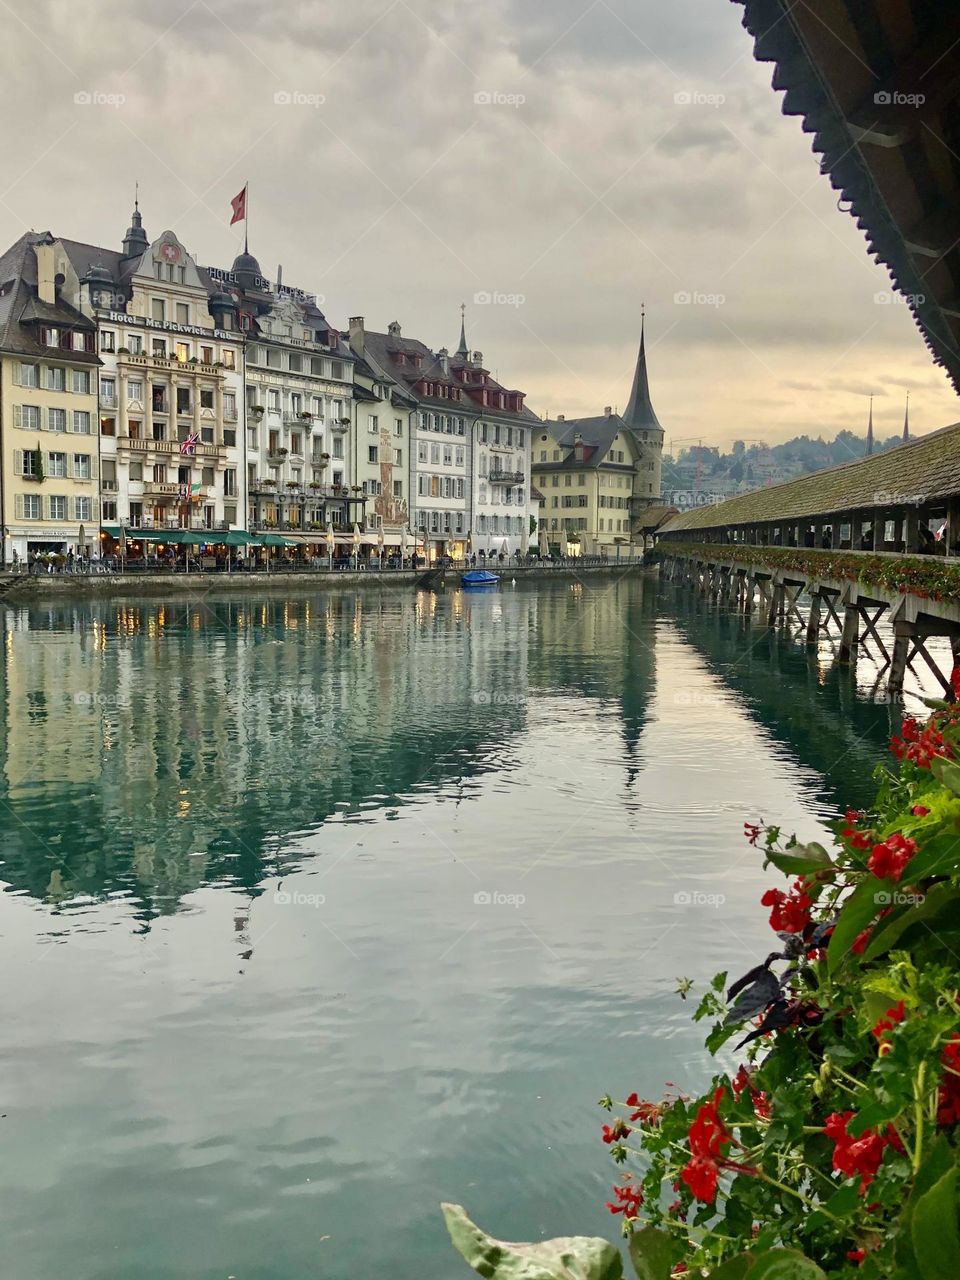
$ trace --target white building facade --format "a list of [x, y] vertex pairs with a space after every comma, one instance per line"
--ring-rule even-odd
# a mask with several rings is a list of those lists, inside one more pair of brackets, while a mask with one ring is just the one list
[[222, 530], [244, 527], [245, 479], [242, 465], [241, 412], [243, 340], [229, 307], [213, 314], [209, 292], [192, 257], [171, 230], [149, 244], [137, 209], [120, 253], [62, 240], [54, 248], [63, 252], [65, 291], [75, 294], [79, 309], [96, 320], [100, 360], [99, 391], [100, 524], [105, 528]]

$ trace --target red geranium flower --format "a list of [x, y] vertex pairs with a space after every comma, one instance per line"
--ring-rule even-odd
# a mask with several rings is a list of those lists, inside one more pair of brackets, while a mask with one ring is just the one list
[[752, 846], [756, 846], [760, 837], [762, 829], [760, 826], [745, 822], [744, 825], [744, 834]]
[[847, 1134], [848, 1123], [855, 1113], [847, 1111], [843, 1113], [833, 1113], [828, 1117], [823, 1132], [834, 1141], [833, 1168], [847, 1177], [860, 1176], [860, 1193], [864, 1193], [876, 1174], [888, 1145], [902, 1151], [902, 1144], [892, 1125], [888, 1125], [885, 1133], [881, 1134], [869, 1129], [856, 1139]]
[[681, 1173], [681, 1177], [695, 1198], [707, 1203], [713, 1202], [716, 1196], [719, 1168], [715, 1161], [707, 1157], [693, 1156]]
[[643, 1202], [643, 1192], [641, 1188], [631, 1185], [625, 1186], [616, 1186], [612, 1188], [614, 1196], [619, 1203], [606, 1202], [606, 1206], [613, 1215], [622, 1213], [628, 1218], [633, 1218], [637, 1216]]
[[604, 1143], [609, 1144], [613, 1143], [629, 1135], [630, 1130], [621, 1118], [616, 1118], [612, 1125], [602, 1125], [602, 1139]]
[[867, 864], [868, 870], [879, 879], [889, 879], [895, 883], [899, 882], [905, 868], [917, 850], [916, 842], [898, 832], [888, 837], [881, 843], [875, 844]]
[[774, 931], [788, 933], [802, 933], [811, 921], [812, 899], [805, 893], [803, 881], [798, 878], [789, 894], [777, 889], [768, 889], [761, 898], [761, 905], [771, 907], [770, 924]]
[[637, 1093], [633, 1092], [626, 1098], [626, 1105], [635, 1109], [629, 1118], [632, 1123], [637, 1121], [654, 1123], [659, 1119], [661, 1111], [661, 1105], [652, 1102], [640, 1099]]
[[920, 817], [927, 816], [931, 811], [928, 807], [921, 805], [912, 806], [911, 812], [913, 816]]
[[952, 752], [933, 719], [921, 730], [915, 719], [907, 717], [903, 722], [900, 736], [893, 736], [890, 741], [891, 752], [899, 759], [907, 759], [919, 767], [929, 769], [932, 761], [937, 756], [951, 756]]
[[943, 1051], [941, 1061], [944, 1068], [944, 1073], [939, 1087], [937, 1121], [942, 1126], [952, 1126], [960, 1122], [960, 1034], [955, 1033], [947, 1043]]

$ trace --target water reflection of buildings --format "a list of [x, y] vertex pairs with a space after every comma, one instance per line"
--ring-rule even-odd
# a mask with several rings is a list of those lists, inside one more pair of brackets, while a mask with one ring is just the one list
[[2, 728], [3, 879], [15, 888], [45, 899], [127, 893], [145, 916], [174, 909], [181, 896], [204, 883], [225, 882], [255, 888], [265, 875], [289, 865], [289, 840], [333, 816], [362, 819], [364, 812], [403, 802], [419, 789], [448, 790], [489, 768], [491, 752], [524, 725], [528, 639], [537, 598], [416, 596], [373, 592], [209, 603], [87, 604], [7, 610], [3, 615]]
[[[537, 643], [530, 653], [530, 684], [538, 692], [572, 692], [617, 708], [627, 755], [628, 784], [640, 768], [639, 748], [655, 690], [656, 581], [631, 575], [587, 588], [575, 581], [564, 590], [541, 594], [537, 610]], [[571, 741], [571, 751], [575, 753], [577, 745]]]

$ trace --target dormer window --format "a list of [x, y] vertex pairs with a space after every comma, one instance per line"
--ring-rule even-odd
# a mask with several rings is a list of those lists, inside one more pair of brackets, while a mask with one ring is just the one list
[[58, 329], [52, 328], [44, 328], [43, 332], [44, 344], [49, 347], [59, 347], [60, 339], [60, 333]]

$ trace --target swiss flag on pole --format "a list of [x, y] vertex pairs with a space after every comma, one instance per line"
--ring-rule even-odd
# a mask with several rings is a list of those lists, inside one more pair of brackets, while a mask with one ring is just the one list
[[238, 195], [231, 200], [232, 211], [233, 215], [229, 225], [231, 226], [238, 222], [245, 219], [246, 215], [246, 209], [247, 187], [245, 186]]

